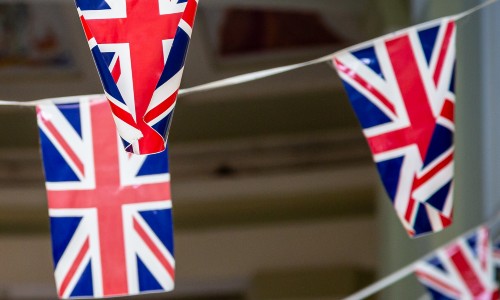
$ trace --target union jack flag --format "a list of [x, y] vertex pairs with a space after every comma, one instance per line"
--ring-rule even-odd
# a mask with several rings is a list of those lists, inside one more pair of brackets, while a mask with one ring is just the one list
[[185, 60], [199, 0], [76, 0], [79, 15], [107, 97], [109, 101], [116, 125], [126, 150], [138, 154], [150, 154], [164, 151], [184, 68]]
[[450, 225], [452, 219], [453, 143], [455, 98], [454, 89], [455, 43], [456, 28], [454, 21], [445, 18], [401, 31], [363, 44], [352, 49], [348, 49], [335, 56], [334, 64], [344, 84], [353, 107], [362, 126], [385, 188], [392, 201], [396, 211], [409, 235], [413, 237], [440, 230]]
[[152, 155], [137, 156], [123, 151], [105, 97], [92, 102], [75, 99], [75, 103], [62, 105], [46, 104], [37, 107], [37, 114], [48, 198], [53, 255], [57, 291], [60, 298], [93, 298], [172, 290], [174, 286], [174, 265], [173, 234], [171, 210], [170, 179], [167, 151]]
[[460, 238], [452, 244], [439, 249], [429, 258], [424, 261], [420, 261], [416, 266], [415, 273], [420, 282], [426, 287], [434, 299], [438, 300], [465, 300], [469, 299], [480, 300], [495, 300], [499, 299], [499, 294], [498, 287], [495, 282], [494, 270], [491, 253], [492, 249], [489, 239], [489, 233], [487, 228], [483, 227], [472, 234], [468, 236]]

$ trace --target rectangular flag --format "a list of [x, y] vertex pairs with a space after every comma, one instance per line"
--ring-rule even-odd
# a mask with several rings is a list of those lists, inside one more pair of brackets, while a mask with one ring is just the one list
[[456, 25], [452, 19], [443, 18], [382, 37], [345, 50], [335, 55], [333, 62], [343, 82], [353, 108], [359, 120], [386, 190], [398, 215], [409, 235], [415, 237], [438, 231], [450, 225], [452, 221], [453, 160], [454, 150], [453, 142], [455, 94], [454, 89]]
[[111, 107], [116, 125], [126, 151], [138, 154], [150, 154], [164, 151], [181, 80], [198, 4], [197, 0], [76, 0], [79, 15], [108, 100]]
[[104, 97], [100, 99], [77, 99], [71, 104], [45, 104], [37, 106], [37, 115], [48, 199], [53, 256], [57, 291], [60, 298], [93, 298], [137, 294], [150, 292], [171, 291], [174, 286], [174, 257], [169, 168], [167, 151], [147, 156], [136, 156], [124, 151], [115, 128], [108, 103]]
[[438, 300], [495, 300], [499, 299], [499, 294], [498, 287], [495, 281], [494, 268], [492, 257], [492, 249], [489, 237], [489, 232], [487, 228], [482, 227], [471, 235], [457, 239], [457, 241], [436, 251], [434, 255], [425, 260], [418, 263], [415, 270], [415, 273], [419, 281], [427, 288], [433, 299]]

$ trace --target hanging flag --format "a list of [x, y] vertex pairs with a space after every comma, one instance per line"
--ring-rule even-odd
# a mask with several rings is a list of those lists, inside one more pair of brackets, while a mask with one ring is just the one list
[[450, 225], [452, 221], [452, 204], [454, 108], [455, 102], [454, 86], [455, 46], [456, 27], [453, 20], [444, 18], [385, 36], [341, 52], [334, 57], [334, 64], [342, 80], [356, 114], [362, 126], [385, 188], [391, 199], [397, 213], [409, 235], [415, 237], [440, 230]]
[[198, 0], [76, 0], [81, 21], [105, 91], [106, 96], [109, 101], [117, 128], [127, 151], [139, 154], [150, 154], [164, 151], [184, 67], [185, 60], [194, 22]]
[[149, 156], [136, 156], [124, 151], [114, 125], [107, 100], [103, 98], [92, 102], [76, 99], [75, 103], [62, 105], [46, 104], [37, 107], [37, 114], [48, 198], [55, 276], [58, 295], [62, 298], [93, 298], [172, 290], [174, 286], [173, 232], [171, 211], [170, 184], [167, 151]]
[[498, 300], [500, 295], [495, 281], [494, 268], [492, 258], [492, 248], [489, 239], [489, 233], [487, 227], [483, 227], [466, 237], [460, 238], [452, 244], [437, 250], [434, 255], [424, 261], [420, 261], [416, 266], [415, 273], [418, 279], [428, 290], [434, 299], [451, 300]]

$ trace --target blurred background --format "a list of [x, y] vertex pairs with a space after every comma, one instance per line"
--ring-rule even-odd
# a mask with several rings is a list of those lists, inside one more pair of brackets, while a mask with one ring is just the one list
[[[500, 143], [497, 133], [500, 86], [498, 80], [500, 41], [499, 24], [500, 5], [496, 4], [458, 22], [457, 126], [456, 145], [455, 224], [445, 232], [413, 240], [408, 238], [382, 188], [367, 146], [335, 71], [329, 64], [317, 65], [246, 84], [179, 98], [170, 138], [172, 183], [176, 254], [176, 289], [173, 293], [136, 297], [140, 299], [208, 300], [279, 299], [339, 299], [404, 266], [431, 250], [494, 215], [499, 208]], [[201, 0], [183, 80], [183, 88], [239, 74], [313, 59], [391, 31], [443, 16], [458, 13], [480, 3], [476, 0]], [[34, 108], [0, 107], [0, 299], [55, 299], [46, 199]], [[102, 88], [72, 0], [0, 0], [0, 99], [25, 101], [50, 97], [102, 93]], [[423, 299], [424, 290], [412, 276], [377, 294], [373, 299]]]

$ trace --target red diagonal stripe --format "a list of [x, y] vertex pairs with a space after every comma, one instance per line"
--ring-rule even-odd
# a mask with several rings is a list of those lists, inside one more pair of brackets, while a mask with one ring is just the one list
[[[445, 167], [453, 161], [454, 152], [452, 152], [447, 156], [440, 162], [421, 177], [418, 179], [415, 175], [412, 185], [411, 192], [405, 216], [406, 220], [411, 223], [411, 219], [414, 211], [419, 202], [415, 200], [412, 195], [415, 190], [429, 180]], [[449, 223], [449, 219], [448, 221], [443, 222], [443, 226], [446, 227], [444, 223]]]
[[439, 214], [440, 218], [443, 228], [445, 228], [451, 225], [453, 216], [453, 210], [450, 215], [450, 217], [446, 217], [441, 214]]
[[361, 77], [354, 71], [340, 62], [338, 59], [335, 59], [335, 64], [337, 67], [337, 69], [355, 81], [365, 89], [367, 90], [375, 97], [389, 110], [396, 116], [395, 108], [391, 102], [386, 98], [376, 89], [370, 84]]
[[62, 297], [66, 290], [71, 280], [74, 276], [78, 268], [81, 264], [83, 260], [89, 249], [89, 239], [88, 236], [82, 247], [71, 267], [67, 274], [66, 275], [59, 289], [59, 296]]
[[122, 109], [111, 101], [108, 101], [109, 104], [114, 115], [120, 119], [124, 122], [135, 128], [137, 128], [137, 125], [135, 121], [131, 115], [129, 113]]
[[454, 152], [452, 152], [442, 160], [434, 167], [432, 168], [426, 173], [419, 178], [415, 178], [412, 190], [413, 191], [425, 183], [429, 180], [449, 164], [453, 162], [454, 154]]
[[459, 245], [453, 245], [446, 250], [451, 260], [455, 265], [458, 272], [463, 281], [472, 295], [476, 296], [480, 295], [485, 292], [485, 288], [475, 271], [468, 260], [464, 255], [463, 251]]
[[83, 16], [83, 14], [80, 18], [81, 23], [84, 30], [84, 32], [86, 36], [87, 40], [89, 40], [93, 38], [93, 36], [92, 32], [89, 27]]
[[[412, 223], [411, 221], [413, 213], [414, 209], [415, 210], [418, 203], [413, 198], [410, 193], [410, 197], [407, 206], [407, 208], [405, 216], [405, 220], [409, 222], [410, 224]], [[413, 191], [409, 192], [412, 193], [412, 192]]]
[[85, 175], [85, 172], [84, 165], [73, 150], [51, 122], [43, 117], [41, 118], [43, 123], [47, 129], [53, 136], [63, 149], [75, 165], [82, 175]]
[[454, 21], [450, 21], [447, 25], [445, 36], [443, 40], [443, 42], [437, 63], [433, 78], [436, 86], [438, 85], [440, 77], [441, 77], [442, 70], [448, 49], [450, 46], [452, 34], [454, 33], [455, 25]]
[[454, 115], [454, 111], [455, 105], [452, 101], [447, 99], [444, 104], [442, 109], [441, 116], [449, 120], [454, 123], [455, 120]]
[[111, 73], [112, 76], [115, 82], [116, 83], [117, 83], [121, 75], [121, 69], [120, 58], [118, 57]]
[[196, 14], [197, 6], [198, 5], [196, 1], [192, 0], [188, 0], [186, 8], [182, 17], [182, 18], [191, 28], [193, 27]]
[[145, 114], [144, 119], [144, 120], [147, 124], [162, 114], [166, 111], [171, 107], [173, 106], [177, 98], [178, 93], [177, 89], [175, 92], [162, 102], [158, 105]]
[[439, 279], [438, 279], [431, 275], [419, 270], [418, 270], [414, 272], [418, 277], [424, 281], [430, 282], [431, 283], [436, 286], [437, 286], [441, 289], [445, 290], [449, 293], [453, 294], [453, 296], [460, 296], [460, 291], [456, 289], [452, 286], [446, 283]]
[[175, 277], [175, 272], [173, 267], [167, 260], [155, 244], [144, 230], [140, 225], [134, 217], [133, 221], [134, 223], [134, 228], [141, 238], [146, 244], [160, 262], [161, 264], [169, 274], [173, 280]]

